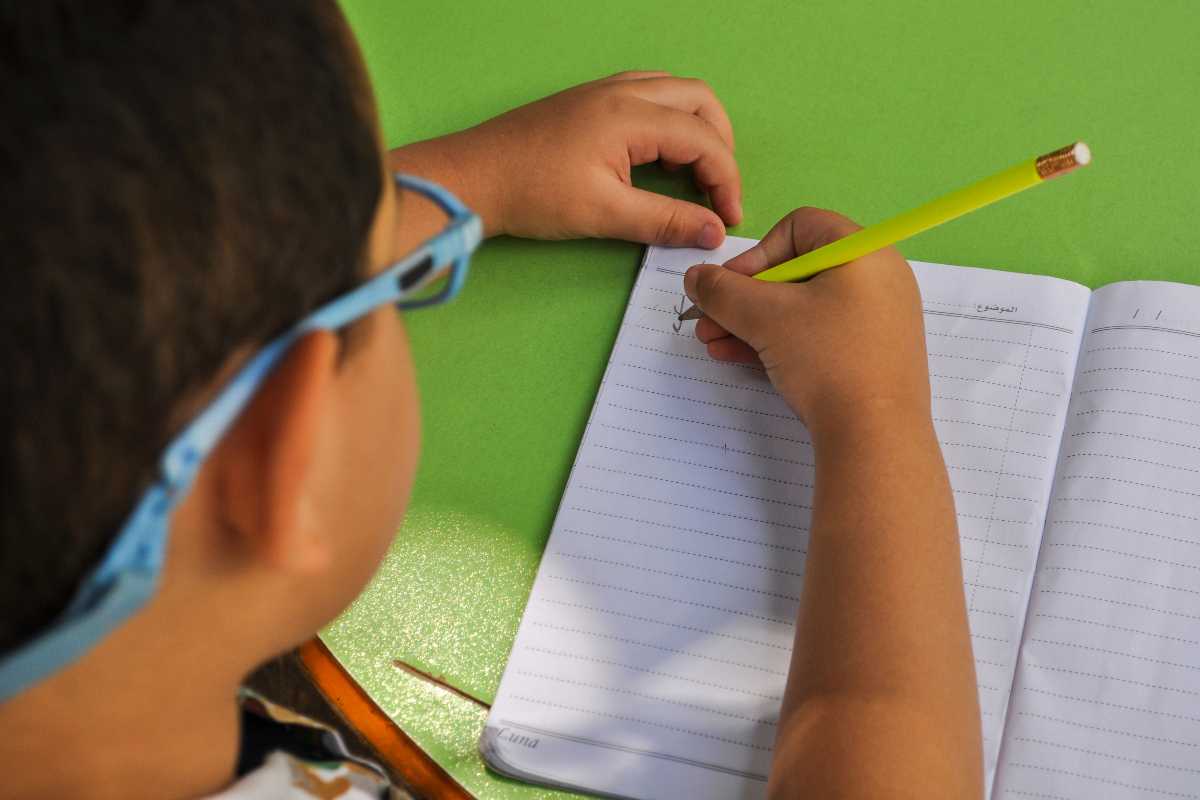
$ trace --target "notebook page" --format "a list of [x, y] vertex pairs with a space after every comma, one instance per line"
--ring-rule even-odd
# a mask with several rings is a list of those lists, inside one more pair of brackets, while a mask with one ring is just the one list
[[996, 785], [996, 796], [1013, 798], [1200, 797], [1200, 413], [1200, 287], [1133, 281], [1102, 287], [1093, 298], [1029, 612]]
[[[637, 281], [479, 749], [491, 765], [516, 777], [613, 796], [644, 798], [762, 797], [794, 631], [812, 496], [812, 457], [807, 432], [772, 389], [761, 368], [712, 362], [694, 337], [692, 324], [674, 330], [683, 272], [698, 260], [725, 260], [753, 243], [731, 238], [718, 253], [651, 248]], [[1009, 686], [1044, 511], [1088, 292], [1081, 287], [1047, 278], [915, 264], [927, 303], [935, 408], [960, 511], [974, 629], [982, 692], [996, 709], [988, 721], [990, 741], [998, 740], [1003, 705], [994, 690]]]
[[676, 325], [684, 270], [702, 260], [724, 261], [754, 244], [731, 236], [717, 252], [649, 248], [634, 289], [479, 747], [489, 764], [515, 776], [604, 795], [640, 798], [694, 797], [698, 800], [763, 796], [797, 612], [812, 486], [811, 450], [806, 432], [774, 391], [761, 367], [713, 363], [693, 335], [694, 324]]
[[922, 289], [929, 360], [933, 418], [952, 484], [958, 520], [963, 571], [983, 724], [985, 768], [989, 783], [993, 775], [1035, 566], [1090, 293], [1084, 286], [1052, 278], [912, 262]]

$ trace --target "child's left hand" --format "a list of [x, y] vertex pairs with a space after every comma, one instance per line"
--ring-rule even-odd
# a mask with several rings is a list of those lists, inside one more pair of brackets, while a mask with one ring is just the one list
[[[391, 168], [427, 177], [447, 186], [482, 216], [487, 236], [502, 234], [543, 239], [603, 237], [674, 246], [717, 247], [725, 237], [725, 224], [737, 224], [742, 218], [740, 174], [733, 154], [734, 140], [728, 116], [712, 90], [700, 80], [675, 78], [664, 72], [627, 72], [577, 86], [513, 110], [468, 130], [391, 150]], [[630, 167], [657, 160], [671, 172], [691, 163], [698, 187], [710, 196], [713, 209], [632, 187]]]

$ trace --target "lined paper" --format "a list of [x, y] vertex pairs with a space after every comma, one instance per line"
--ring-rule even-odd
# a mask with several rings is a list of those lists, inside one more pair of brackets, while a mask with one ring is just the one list
[[953, 488], [958, 521], [964, 578], [983, 724], [986, 774], [990, 783], [996, 763], [1033, 574], [1035, 568], [1090, 292], [1080, 285], [1050, 278], [913, 262], [921, 286], [929, 356], [933, 417]]
[[1094, 293], [1031, 605], [997, 783], [997, 796], [1017, 798], [1200, 798], [1200, 313], [1200, 287], [1136, 281], [1103, 287]]
[[[774, 391], [761, 368], [712, 362], [688, 325], [675, 331], [683, 272], [695, 262], [726, 260], [754, 243], [731, 237], [718, 252], [648, 249], [479, 748], [491, 765], [516, 777], [605, 795], [636, 798], [759, 798], [764, 792], [794, 631], [812, 501], [812, 452], [807, 432]], [[1087, 289], [1057, 279], [914, 263], [925, 303], [936, 427], [950, 471], [962, 536], [964, 574], [991, 765], [995, 759], [1087, 306]]]
[[491, 764], [520, 777], [619, 797], [762, 797], [794, 632], [812, 497], [812, 454], [807, 432], [774, 391], [761, 367], [713, 363], [688, 326], [674, 331], [684, 270], [703, 259], [726, 260], [754, 243], [730, 238], [716, 254], [649, 248], [564, 495], [480, 748]]

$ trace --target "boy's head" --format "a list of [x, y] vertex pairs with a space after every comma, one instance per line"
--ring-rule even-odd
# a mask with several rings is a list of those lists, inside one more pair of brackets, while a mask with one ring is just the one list
[[[357, 284], [392, 259], [396, 193], [385, 177], [373, 101], [357, 49], [334, 0], [4, 0], [0, 9], [0, 372], [0, 656], [52, 624], [154, 478], [162, 448], [251, 353], [314, 309]], [[403, 331], [395, 311], [382, 308], [339, 334], [311, 333], [287, 356], [215, 451], [176, 514], [160, 596], [98, 649], [116, 653], [146, 633], [165, 636], [172, 619], [192, 637], [261, 658], [314, 630], [356, 594], [379, 560], [401, 513], [414, 467], [417, 434], [415, 396]]]

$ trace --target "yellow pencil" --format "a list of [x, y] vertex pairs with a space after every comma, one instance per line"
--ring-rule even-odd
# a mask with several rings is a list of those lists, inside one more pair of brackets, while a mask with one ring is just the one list
[[[830, 244], [754, 275], [759, 280], [787, 282], [804, 280], [822, 271], [848, 262], [1052, 178], [1063, 175], [1089, 163], [1092, 157], [1086, 144], [1078, 142], [1054, 152], [1035, 158], [860, 231]], [[680, 321], [699, 319], [704, 314], [697, 306], [693, 306], [678, 317]]]

